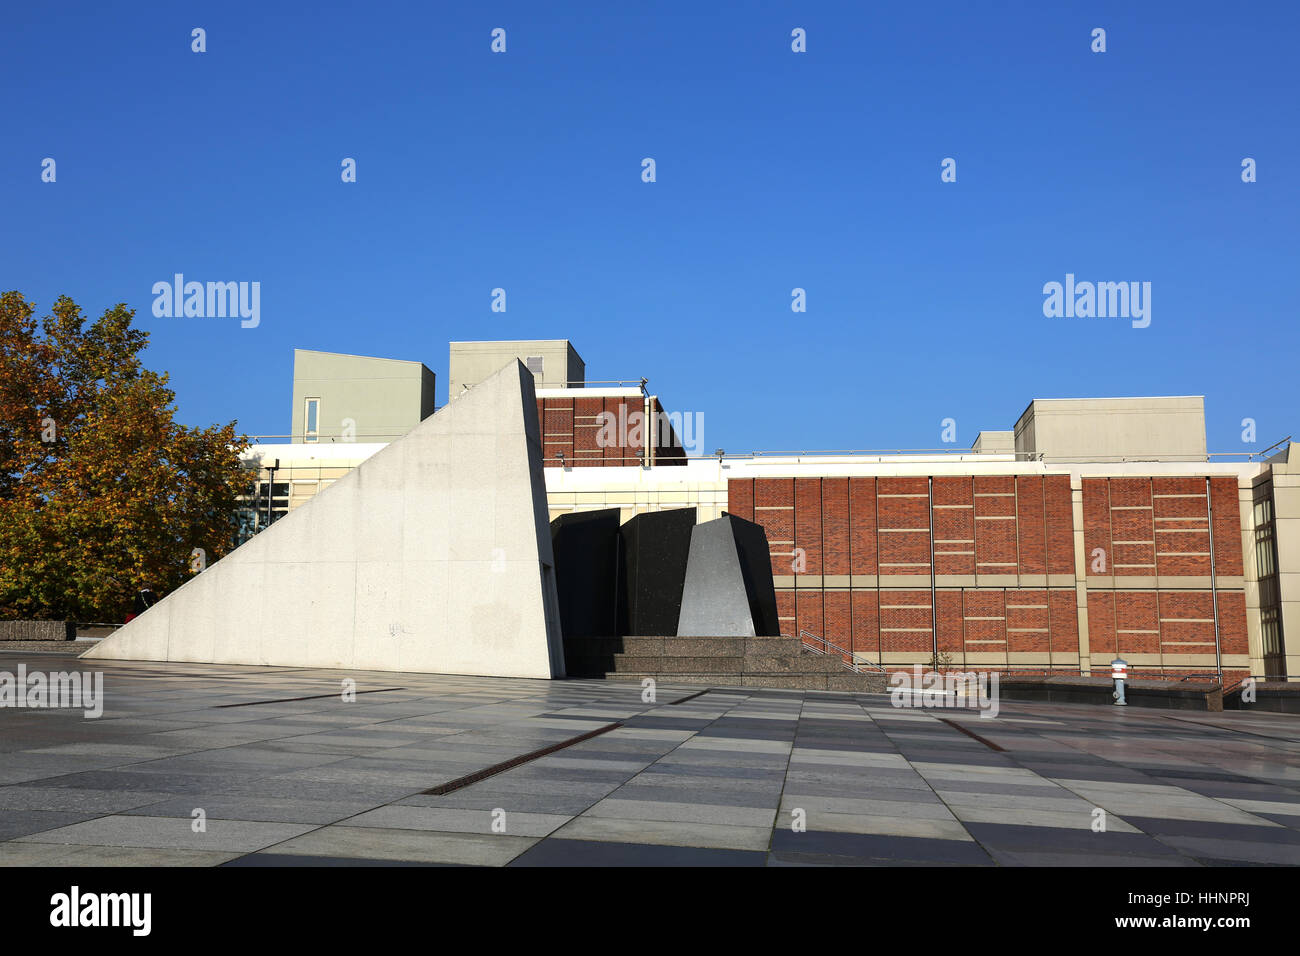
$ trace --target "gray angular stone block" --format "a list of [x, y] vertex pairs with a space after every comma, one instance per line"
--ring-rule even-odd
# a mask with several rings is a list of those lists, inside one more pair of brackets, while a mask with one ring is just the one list
[[562, 514], [550, 523], [562, 631], [565, 641], [588, 637], [610, 637], [617, 634], [617, 623], [620, 511], [616, 508]]
[[637, 514], [626, 522], [620, 530], [621, 550], [618, 620], [618, 634], [669, 636], [678, 634], [678, 621], [691, 539], [697, 516], [696, 508], [690, 507]]
[[690, 637], [771, 636], [779, 634], [775, 594], [766, 535], [761, 526], [725, 513], [721, 518], [696, 525], [692, 533], [677, 634]]

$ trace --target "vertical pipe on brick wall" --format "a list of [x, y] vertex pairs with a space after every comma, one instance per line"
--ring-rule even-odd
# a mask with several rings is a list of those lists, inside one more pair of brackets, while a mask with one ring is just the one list
[[1213, 518], [1211, 477], [1206, 476], [1207, 522], [1209, 532], [1210, 574], [1215, 640], [1216, 671], [1218, 680], [1222, 684], [1223, 677], [1221, 659], [1220, 626], [1217, 600], [1215, 548], [1213, 525]]
[[652, 420], [652, 406], [650, 396], [643, 391], [643, 410], [645, 426], [642, 431], [643, 443], [641, 458], [643, 465], [647, 467], [653, 466], [654, 462], [658, 431], [657, 421]]
[[935, 568], [934, 530], [933, 509], [933, 476], [928, 476], [928, 509], [929, 531], [930, 572], [932, 626], [933, 666], [938, 669], [939, 662], [937, 640], [937, 614]]

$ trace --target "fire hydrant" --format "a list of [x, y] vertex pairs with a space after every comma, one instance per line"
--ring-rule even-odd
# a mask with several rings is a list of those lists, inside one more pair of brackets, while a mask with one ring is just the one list
[[1125, 685], [1128, 663], [1121, 658], [1117, 658], [1112, 661], [1112, 679], [1114, 684], [1113, 697], [1116, 705], [1126, 706], [1125, 691]]

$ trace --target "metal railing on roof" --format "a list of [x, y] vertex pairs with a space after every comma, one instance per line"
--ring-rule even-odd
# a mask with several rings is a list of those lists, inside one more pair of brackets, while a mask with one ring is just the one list
[[[981, 458], [1011, 456], [1015, 462], [1046, 461], [1042, 452], [978, 452], [970, 448], [949, 447], [938, 448], [772, 450], [743, 453], [727, 453], [720, 449], [711, 454], [673, 456], [674, 461], [732, 460], [774, 458], [874, 457], [934, 455]], [[1124, 456], [1053, 457], [1048, 464], [1094, 463], [1212, 463], [1212, 459], [1250, 461], [1262, 460], [1273, 450], [1293, 439], [1288, 436], [1260, 451], [1220, 452], [1208, 453], [1204, 456], [1164, 456], [1158, 457]], [[315, 441], [305, 441], [296, 435], [247, 435], [250, 444], [276, 443], [309, 445], [324, 444], [345, 444], [388, 441], [401, 437], [407, 432], [363, 434], [348, 438], [337, 436], [319, 436]], [[646, 378], [636, 383], [645, 391]], [[625, 382], [584, 384], [630, 384]], [[680, 443], [667, 448], [681, 448]]]
[[1236, 460], [1247, 462], [1263, 459], [1267, 452], [1291, 439], [1287, 438], [1259, 452], [1220, 452], [1194, 456], [1167, 455], [1158, 457], [1136, 456], [1085, 456], [1071, 457], [1053, 456], [1047, 459], [1043, 452], [980, 452], [967, 448], [832, 449], [820, 450], [772, 450], [743, 453], [728, 453], [720, 450], [710, 454], [683, 455], [676, 457], [676, 461], [761, 459], [768, 458], [816, 458], [839, 457], [882, 458], [888, 457], [937, 455], [960, 458], [967, 457], [974, 459], [1010, 458], [1016, 462], [1042, 462], [1046, 464], [1127, 463], [1159, 465], [1169, 463], [1192, 464], [1212, 464], [1211, 459]]
[[642, 393], [648, 395], [648, 379], [643, 377], [635, 380], [587, 380], [562, 383], [543, 383], [535, 387], [535, 391], [539, 392], [555, 388], [568, 388], [577, 389], [592, 386], [638, 387]]
[[390, 442], [408, 433], [404, 431], [396, 433], [389, 433], [361, 434], [348, 438], [340, 436], [319, 436], [310, 441], [304, 440], [301, 436], [291, 435], [254, 435], [246, 436], [251, 444], [291, 444], [307, 446], [326, 444], [356, 444]]

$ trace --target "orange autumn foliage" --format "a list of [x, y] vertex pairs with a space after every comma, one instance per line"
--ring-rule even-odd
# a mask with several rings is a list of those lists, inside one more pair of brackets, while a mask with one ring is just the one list
[[240, 495], [249, 493], [252, 478], [238, 459], [248, 440], [235, 432], [235, 423], [199, 429], [177, 424], [168, 376], [145, 369], [140, 358], [149, 334], [132, 326], [134, 311], [120, 303], [89, 324], [73, 300], [61, 296], [43, 321], [19, 292], [0, 293], [0, 617], [120, 622], [136, 590], [148, 586], [163, 595], [192, 575], [190, 554], [201, 547], [209, 564], [235, 546]]

